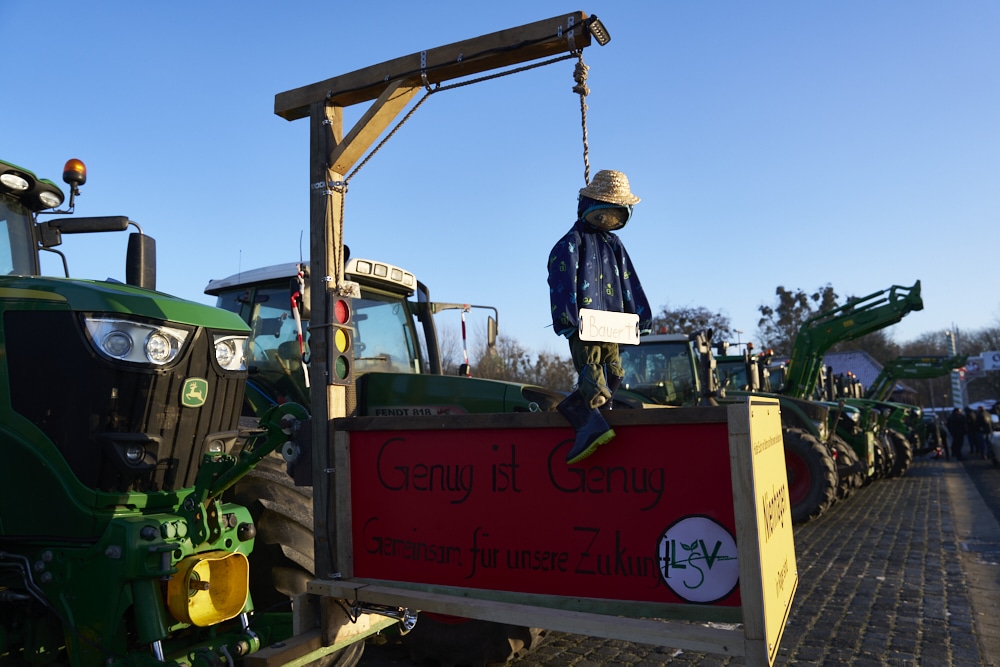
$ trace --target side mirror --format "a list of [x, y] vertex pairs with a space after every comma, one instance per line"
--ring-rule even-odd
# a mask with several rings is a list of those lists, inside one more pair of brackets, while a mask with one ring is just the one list
[[138, 287], [151, 290], [156, 290], [156, 258], [155, 239], [137, 232], [130, 234], [128, 243], [126, 261], [126, 283]]

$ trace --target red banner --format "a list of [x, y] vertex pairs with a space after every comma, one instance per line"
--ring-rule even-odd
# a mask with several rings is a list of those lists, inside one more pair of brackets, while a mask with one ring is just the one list
[[403, 430], [363, 430], [350, 432], [351, 535], [353, 542], [353, 577], [480, 589], [646, 602], [740, 605], [727, 424], [713, 423], [615, 425], [617, 437], [578, 465], [564, 463], [574, 435], [570, 428]]

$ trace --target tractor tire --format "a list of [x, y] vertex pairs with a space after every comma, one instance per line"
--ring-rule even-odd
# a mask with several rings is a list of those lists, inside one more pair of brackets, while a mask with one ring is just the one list
[[895, 457], [894, 449], [887, 436], [883, 435], [875, 439], [874, 456], [875, 479], [884, 479], [888, 477], [894, 463]]
[[857, 454], [849, 444], [835, 435], [830, 442], [837, 454], [836, 467], [838, 475], [838, 481], [837, 496], [839, 500], [845, 499], [863, 485], [866, 471]]
[[443, 667], [462, 666], [481, 667], [503, 663], [523, 657], [535, 649], [543, 641], [547, 631], [534, 628], [426, 613], [420, 613], [416, 624], [412, 630], [401, 637], [402, 644], [408, 651], [411, 662], [415, 664], [438, 664]]
[[910, 440], [900, 433], [895, 431], [888, 431], [888, 437], [894, 449], [894, 461], [889, 473], [889, 477], [899, 477], [905, 474], [912, 462], [914, 457], [914, 453], [912, 444]]
[[[307, 582], [314, 579], [314, 553], [312, 487], [297, 487], [286, 473], [284, 460], [275, 453], [264, 459], [249, 473], [226, 492], [226, 500], [247, 507], [252, 515], [257, 531], [254, 548], [250, 555], [250, 592], [257, 611], [291, 611], [291, 598], [305, 592]], [[364, 641], [359, 641], [310, 664], [317, 667], [353, 667], [359, 663], [364, 651]]]
[[796, 524], [806, 523], [822, 514], [835, 500], [838, 488], [837, 472], [834, 461], [827, 447], [810, 434], [799, 429], [790, 428], [784, 430], [783, 437], [792, 521]]

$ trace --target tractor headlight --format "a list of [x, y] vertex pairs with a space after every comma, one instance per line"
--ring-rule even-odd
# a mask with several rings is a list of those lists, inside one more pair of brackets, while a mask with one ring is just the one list
[[126, 461], [130, 464], [135, 465], [141, 462], [146, 455], [145, 448], [140, 444], [131, 444], [126, 447], [124, 452]]
[[28, 190], [29, 184], [27, 180], [19, 174], [11, 172], [0, 174], [0, 185], [9, 190], [15, 192], [22, 192]]
[[245, 350], [248, 339], [248, 336], [239, 336], [227, 334], [214, 334], [214, 344], [216, 359], [223, 370], [230, 371], [246, 370], [245, 359]]
[[151, 364], [162, 366], [175, 360], [179, 355], [189, 334], [187, 330], [150, 323], [114, 318], [85, 316], [84, 321], [89, 338], [93, 346], [101, 355], [111, 359], [134, 363]]
[[38, 197], [39, 200], [45, 208], [56, 208], [62, 203], [63, 198], [59, 193], [46, 191], [40, 191]]

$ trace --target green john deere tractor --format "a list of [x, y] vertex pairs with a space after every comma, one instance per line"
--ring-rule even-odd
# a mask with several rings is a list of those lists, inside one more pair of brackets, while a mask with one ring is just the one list
[[68, 210], [58, 210], [66, 196], [55, 183], [8, 162], [0, 161], [0, 416], [4, 460], [0, 474], [0, 663], [37, 665], [227, 665], [291, 634], [289, 619], [255, 614], [246, 579], [257, 528], [247, 508], [221, 500], [223, 492], [288, 437], [280, 432], [281, 409], [268, 414], [252, 434], [238, 429], [246, 379], [244, 349], [249, 329], [232, 313], [155, 292], [154, 242], [139, 230], [130, 237], [125, 283], [40, 276], [40, 252], [56, 252], [64, 234], [122, 231], [135, 224], [126, 217], [38, 217], [72, 213], [73, 200], [87, 176], [83, 162], [70, 160], [63, 175], [71, 191]]

